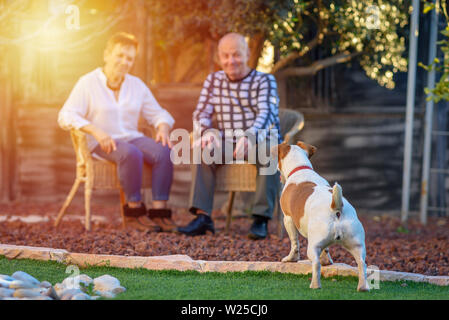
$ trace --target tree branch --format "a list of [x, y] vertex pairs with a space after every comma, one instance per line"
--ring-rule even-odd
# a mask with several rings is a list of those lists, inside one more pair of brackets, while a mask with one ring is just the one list
[[275, 63], [271, 71], [272, 74], [277, 73], [278, 71], [286, 66], [298, 58], [302, 57], [304, 55], [316, 46], [318, 45], [319, 41], [319, 37], [321, 33], [318, 33], [315, 37], [315, 38], [308, 42], [308, 44], [300, 51], [293, 52], [289, 54], [284, 58]]
[[[272, 74], [274, 74], [298, 58], [303, 56], [316, 46], [321, 43], [322, 39], [324, 39], [324, 35], [322, 32], [323, 28], [322, 27], [322, 22], [319, 13], [315, 22], [318, 30], [316, 35], [301, 51], [293, 52], [288, 55], [284, 58], [275, 63], [271, 71]], [[321, 0], [317, 1], [319, 12], [321, 12], [322, 4]], [[311, 15], [310, 17], [315, 20]]]
[[344, 63], [351, 60], [356, 56], [361, 54], [363, 52], [355, 52], [351, 53], [346, 51], [337, 55], [320, 60], [316, 61], [309, 66], [305, 67], [295, 67], [289, 68], [277, 73], [280, 77], [293, 76], [304, 76], [315, 75], [319, 71], [330, 66], [337, 64]]

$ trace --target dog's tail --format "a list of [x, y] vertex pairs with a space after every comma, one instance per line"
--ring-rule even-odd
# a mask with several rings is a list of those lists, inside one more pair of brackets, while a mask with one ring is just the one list
[[337, 183], [335, 183], [332, 190], [332, 199], [331, 208], [336, 214], [339, 219], [343, 206], [343, 201], [342, 190], [341, 186]]

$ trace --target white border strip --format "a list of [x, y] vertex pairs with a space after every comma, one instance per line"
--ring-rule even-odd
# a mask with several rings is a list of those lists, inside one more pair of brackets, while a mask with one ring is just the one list
[[[216, 261], [194, 260], [186, 255], [151, 256], [151, 257], [92, 254], [78, 253], [71, 253], [66, 250], [40, 247], [22, 246], [0, 244], [0, 255], [4, 256], [9, 259], [29, 259], [49, 261], [56, 261], [66, 264], [75, 264], [81, 266], [107, 266], [125, 268], [143, 268], [153, 270], [177, 270], [181, 271], [192, 270], [203, 272], [231, 272], [254, 271], [267, 271], [298, 274], [312, 274], [311, 264], [308, 260], [303, 260], [296, 263], [266, 262], [236, 261]], [[449, 286], [449, 276], [428, 276], [420, 274], [401, 272], [383, 270], [379, 270], [379, 281], [405, 281], [424, 282], [441, 286]], [[321, 268], [322, 276], [326, 277], [339, 276], [358, 276], [357, 268], [341, 263], [336, 263], [329, 266], [325, 266]]]

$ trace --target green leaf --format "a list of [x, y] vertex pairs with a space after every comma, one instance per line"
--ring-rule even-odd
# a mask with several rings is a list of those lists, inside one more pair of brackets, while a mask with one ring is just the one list
[[446, 30], [441, 31], [441, 34], [446, 35], [444, 36], [449, 37], [449, 29], [444, 29]]
[[429, 67], [425, 65], [421, 62], [418, 62], [418, 66], [421, 67], [427, 71], [429, 71]]
[[399, 226], [396, 230], [396, 232], [401, 233], [408, 234], [409, 232], [410, 231], [406, 228], [402, 226]]
[[424, 6], [423, 13], [426, 14], [430, 11], [434, 9], [435, 8], [435, 4], [433, 3], [425, 3]]

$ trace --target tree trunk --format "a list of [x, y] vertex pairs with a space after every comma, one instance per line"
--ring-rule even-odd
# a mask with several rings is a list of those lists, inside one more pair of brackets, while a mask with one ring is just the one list
[[0, 88], [0, 201], [11, 201], [15, 199], [16, 193], [17, 161], [16, 152], [17, 152], [15, 128], [16, 122], [15, 112], [13, 104], [13, 89], [10, 77], [8, 75], [4, 75], [0, 80], [1, 85]]
[[143, 0], [134, 1], [135, 18], [139, 28], [136, 34], [139, 44], [139, 52], [136, 58], [133, 70], [135, 75], [144, 81], [147, 79], [147, 71], [145, 67], [147, 63], [146, 57], [147, 53], [147, 39], [146, 34], [148, 33], [146, 20], [149, 20], [145, 8], [145, 4]]
[[249, 44], [250, 56], [249, 61], [248, 63], [249, 67], [254, 69], [257, 67], [259, 58], [260, 58], [264, 45], [265, 39], [265, 35], [261, 32], [260, 32], [250, 38]]
[[217, 41], [210, 38], [207, 38], [205, 43], [206, 53], [207, 59], [208, 73], [211, 73], [217, 71], [217, 47], [218, 43]]

